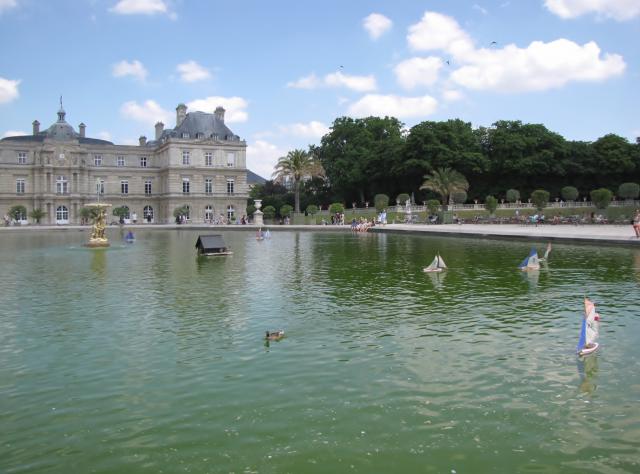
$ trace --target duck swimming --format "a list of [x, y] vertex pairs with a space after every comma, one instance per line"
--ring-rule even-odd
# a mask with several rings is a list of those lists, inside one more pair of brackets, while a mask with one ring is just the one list
[[277, 341], [283, 338], [285, 334], [283, 329], [278, 331], [275, 331], [271, 332], [266, 330], [266, 334], [265, 339], [269, 341]]

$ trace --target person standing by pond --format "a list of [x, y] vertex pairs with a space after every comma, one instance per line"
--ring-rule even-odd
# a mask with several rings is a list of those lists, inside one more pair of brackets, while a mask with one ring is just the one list
[[639, 208], [636, 212], [632, 222], [633, 228], [635, 232], [636, 236], [636, 238], [640, 238], [640, 210]]

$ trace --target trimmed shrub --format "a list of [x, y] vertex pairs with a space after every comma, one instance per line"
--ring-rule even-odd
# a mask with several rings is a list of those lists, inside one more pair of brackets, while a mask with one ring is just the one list
[[636, 183], [628, 182], [620, 184], [618, 189], [617, 194], [620, 198], [627, 199], [637, 199], [640, 194], [640, 185]]
[[467, 200], [467, 193], [464, 191], [457, 191], [452, 194], [452, 200], [454, 204], [462, 204], [466, 202]]
[[490, 214], [493, 215], [497, 209], [498, 201], [494, 196], [490, 195], [486, 197], [485, 202], [485, 207]]
[[530, 197], [531, 201], [535, 206], [538, 211], [542, 211], [547, 205], [550, 197], [550, 193], [545, 190], [539, 189], [532, 192]]
[[405, 193], [400, 193], [396, 198], [396, 204], [404, 206], [407, 200], [411, 199], [410, 198], [409, 194]]
[[613, 193], [609, 190], [605, 188], [600, 188], [590, 192], [591, 202], [599, 209], [606, 209], [609, 205], [613, 197]]
[[276, 211], [275, 207], [269, 205], [263, 208], [263, 214], [264, 218], [268, 219], [272, 219], [275, 217]]
[[281, 207], [279, 213], [281, 217], [290, 217], [293, 211], [293, 207], [291, 205], [287, 204], [286, 204], [282, 206]]
[[379, 212], [385, 209], [389, 206], [389, 198], [390, 197], [385, 194], [376, 194], [374, 197], [374, 206], [378, 212]]
[[[117, 217], [122, 219], [129, 218], [130, 211], [127, 206], [120, 206], [116, 207], [112, 210], [112, 214]], [[178, 211], [184, 210], [185, 206], [174, 209], [174, 217], [177, 217], [177, 215], [187, 215], [188, 211], [186, 209], [184, 213], [177, 214]]]
[[435, 199], [431, 199], [426, 202], [427, 209], [431, 215], [436, 214], [440, 205], [441, 204], [439, 200]]
[[563, 200], [568, 201], [574, 201], [579, 197], [579, 193], [578, 189], [572, 186], [566, 186], [561, 189], [561, 196]]
[[330, 214], [343, 213], [344, 211], [344, 206], [340, 203], [332, 203], [329, 208], [329, 212]]
[[8, 213], [8, 214], [12, 219], [17, 221], [22, 220], [26, 220], [27, 215], [27, 211], [24, 205], [16, 205], [12, 207], [11, 207]]
[[309, 204], [306, 208], [306, 212], [310, 215], [312, 216], [318, 213], [318, 208], [317, 206], [313, 204]]
[[512, 203], [514, 203], [520, 200], [520, 193], [518, 190], [514, 189], [510, 189], [506, 191], [506, 198], [507, 202]]

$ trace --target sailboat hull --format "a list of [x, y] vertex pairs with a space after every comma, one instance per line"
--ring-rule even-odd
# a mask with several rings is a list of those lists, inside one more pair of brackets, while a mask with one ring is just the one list
[[441, 268], [436, 268], [432, 269], [428, 268], [424, 268], [423, 271], [427, 273], [434, 273], [441, 272], [444, 270]]
[[583, 356], [588, 355], [597, 351], [599, 347], [599, 343], [595, 342], [593, 346], [588, 348], [586, 347], [582, 349], [578, 352], [578, 356]]

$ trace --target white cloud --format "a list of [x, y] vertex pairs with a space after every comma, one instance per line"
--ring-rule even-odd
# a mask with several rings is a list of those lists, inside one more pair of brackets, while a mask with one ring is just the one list
[[145, 81], [148, 72], [144, 66], [140, 61], [136, 60], [129, 62], [123, 60], [118, 63], [114, 64], [112, 70], [112, 75], [115, 77], [120, 77], [131, 76], [140, 81]]
[[3, 12], [11, 9], [17, 7], [17, 1], [15, 0], [0, 0], [0, 14], [4, 13]]
[[170, 112], [162, 108], [159, 104], [152, 100], [146, 100], [143, 104], [139, 104], [135, 101], [130, 101], [123, 104], [120, 109], [121, 115], [128, 119], [134, 120], [149, 126], [154, 126], [156, 122], [160, 121], [164, 123], [168, 123], [171, 116]]
[[640, 2], [637, 0], [545, 0], [545, 5], [552, 13], [565, 19], [575, 18], [584, 14], [593, 13], [603, 17], [610, 18], [621, 21], [629, 20], [640, 15]]
[[19, 80], [11, 80], [0, 77], [0, 104], [11, 102], [19, 97], [19, 93], [18, 86], [21, 81]]
[[423, 117], [430, 115], [436, 111], [438, 103], [434, 98], [428, 95], [420, 97], [402, 97], [394, 95], [367, 94], [349, 107], [349, 113], [354, 116], [358, 117], [375, 116], [391, 116], [400, 118]]
[[3, 134], [2, 138], [8, 137], [19, 136], [23, 136], [27, 135], [27, 133], [23, 131], [12, 130], [8, 130]]
[[600, 49], [596, 43], [590, 42], [582, 46], [565, 39], [560, 39], [547, 43], [537, 41], [533, 42], [526, 48], [519, 48], [514, 45], [508, 45], [501, 50], [489, 49], [477, 50], [467, 63], [452, 73], [450, 78], [457, 84], [474, 90], [494, 90], [504, 92], [538, 91], [561, 87], [571, 81], [601, 81], [622, 74], [626, 67], [623, 58], [618, 55], [605, 54], [600, 58]]
[[438, 80], [438, 71], [442, 68], [443, 64], [441, 59], [437, 57], [429, 57], [425, 58], [416, 57], [400, 62], [393, 70], [400, 85], [406, 89], [412, 89], [418, 86], [431, 86]]
[[338, 71], [334, 73], [326, 75], [324, 81], [327, 86], [334, 87], [345, 87], [354, 91], [363, 92], [372, 91], [376, 89], [376, 81], [374, 75], [363, 76], [346, 75]]
[[445, 101], [450, 102], [458, 101], [463, 99], [464, 95], [460, 91], [452, 89], [448, 89], [448, 90], [443, 91], [442, 96]]
[[321, 87], [344, 87], [355, 91], [362, 92], [372, 91], [376, 89], [376, 78], [372, 75], [365, 76], [347, 75], [339, 71], [337, 72], [328, 74], [323, 78], [319, 78], [314, 74], [298, 79], [299, 80], [287, 83], [287, 87], [305, 89], [315, 89]]
[[168, 6], [164, 0], [121, 0], [114, 6], [108, 10], [114, 13], [124, 15], [145, 14], [143, 15], [165, 14], [169, 14]]
[[292, 81], [287, 83], [287, 87], [291, 88], [308, 89], [314, 89], [322, 85], [322, 81], [316, 75], [312, 73], [311, 75], [301, 78], [296, 81]]
[[367, 31], [371, 39], [375, 40], [377, 39], [391, 28], [393, 23], [390, 19], [385, 16], [381, 14], [376, 13], [372, 13], [363, 19], [363, 26]]
[[478, 11], [484, 15], [487, 15], [488, 13], [488, 12], [485, 8], [478, 4], [473, 4], [472, 8]]
[[312, 121], [308, 123], [297, 123], [281, 126], [279, 128], [282, 133], [298, 137], [318, 139], [329, 132], [329, 127], [323, 123], [318, 121]]
[[177, 70], [180, 74], [182, 82], [194, 82], [207, 79], [211, 77], [210, 73], [207, 69], [192, 60], [185, 63], [180, 64], [177, 66]]
[[267, 179], [271, 179], [274, 168], [279, 158], [287, 154], [287, 150], [281, 148], [273, 144], [263, 140], [257, 140], [252, 144], [248, 145], [246, 150], [247, 160], [247, 168], [259, 175]]
[[448, 16], [433, 12], [425, 12], [420, 22], [411, 26], [407, 38], [410, 47], [415, 50], [422, 51], [441, 50], [456, 56], [464, 56], [473, 51], [473, 43], [471, 39], [465, 31], [461, 29], [456, 20]]
[[200, 111], [208, 113], [212, 113], [218, 106], [222, 106], [225, 110], [225, 123], [229, 123], [246, 122], [248, 119], [248, 114], [246, 110], [248, 106], [248, 102], [244, 99], [240, 97], [229, 97], [211, 96], [203, 99], [198, 99], [187, 103], [188, 111]]

